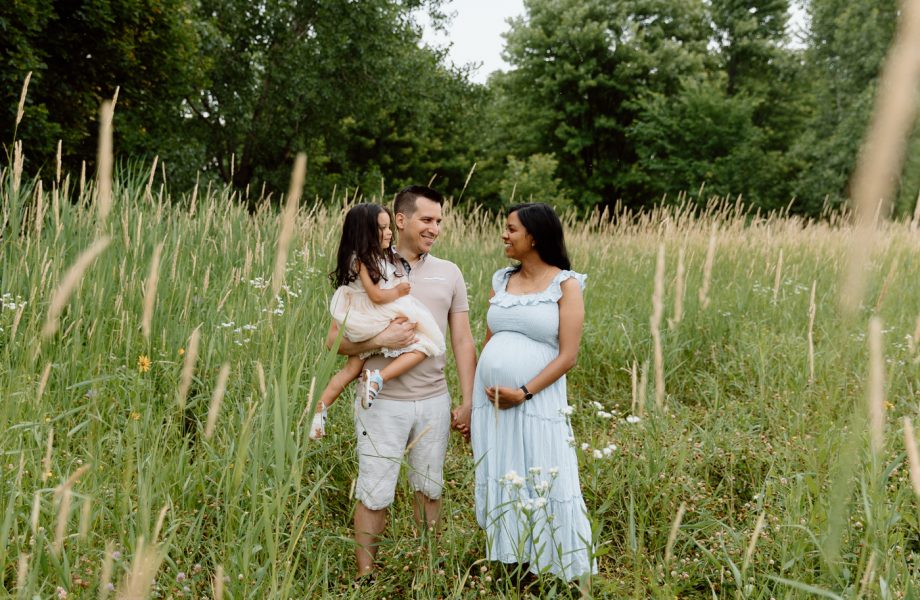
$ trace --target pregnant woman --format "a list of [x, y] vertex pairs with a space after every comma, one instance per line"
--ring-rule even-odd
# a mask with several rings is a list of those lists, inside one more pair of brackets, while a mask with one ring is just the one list
[[502, 237], [506, 256], [519, 262], [517, 266], [501, 269], [493, 275], [486, 340], [475, 375], [471, 435], [476, 471], [476, 519], [487, 535], [487, 558], [505, 563], [518, 563], [534, 574], [550, 572], [568, 581], [597, 571], [592, 555], [592, 533], [580, 487], [573, 434], [569, 422], [565, 375], [576, 363], [584, 317], [582, 291], [586, 276], [570, 270], [561, 223], [552, 208], [539, 202], [511, 207]]

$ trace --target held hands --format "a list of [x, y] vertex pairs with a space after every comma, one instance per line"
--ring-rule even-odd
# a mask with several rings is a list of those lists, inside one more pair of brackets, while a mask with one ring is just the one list
[[393, 287], [398, 292], [398, 297], [402, 297], [408, 295], [411, 289], [411, 286], [409, 282], [403, 282]]
[[500, 386], [494, 386], [485, 388], [486, 395], [491, 403], [501, 409], [505, 409], [512, 408], [521, 404], [525, 401], [525, 397], [524, 391], [519, 388], [512, 388]]
[[465, 441], [470, 442], [470, 436], [471, 404], [464, 403], [452, 410], [451, 428], [458, 432], [464, 437]]

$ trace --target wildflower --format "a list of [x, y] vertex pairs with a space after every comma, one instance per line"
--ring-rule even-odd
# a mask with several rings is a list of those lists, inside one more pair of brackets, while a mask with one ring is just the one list
[[184, 356], [186, 351], [185, 350], [182, 346], [178, 350], [178, 354], [180, 357]]
[[596, 448], [593, 452], [593, 457], [596, 459], [600, 459], [604, 456], [602, 451], [597, 449]]
[[111, 555], [113, 559], [113, 560], [117, 561], [121, 559], [122, 555], [120, 551], [116, 550], [114, 551], [113, 551]]
[[572, 407], [567, 405], [559, 410], [560, 414], [564, 416], [569, 416], [573, 414], [574, 410]]
[[598, 410], [602, 410], [604, 409], [604, 405], [599, 402], [595, 401], [591, 401], [592, 405]]
[[68, 594], [66, 590], [62, 587], [58, 586], [56, 589], [56, 594], [58, 599], [64, 599], [68, 597]]
[[130, 418], [135, 421], [139, 421], [141, 417], [140, 413], [135, 411], [134, 411], [130, 413]]
[[97, 397], [98, 396], [98, 392], [94, 389], [90, 388], [85, 394], [86, 399], [93, 399]]
[[178, 582], [182, 582], [186, 580], [186, 575], [185, 573], [180, 571], [177, 575], [176, 577], [176, 581]]
[[610, 446], [603, 448], [602, 452], [605, 457], [609, 457], [613, 452], [613, 448], [610, 447]]
[[543, 480], [535, 485], [535, 490], [539, 493], [543, 494], [549, 490], [550, 484], [548, 481]]
[[510, 470], [504, 477], [505, 482], [518, 488], [522, 487], [525, 483], [525, 479], [521, 476], [517, 474], [515, 470]]
[[597, 416], [601, 418], [607, 419], [611, 419], [613, 417], [612, 413], [601, 410], [597, 412]]
[[113, 592], [115, 589], [115, 587], [113, 583], [110, 582], [106, 584], [106, 590], [110, 592]]
[[528, 471], [530, 475], [540, 475], [542, 472], [542, 468], [538, 466], [534, 466], [536, 467], [529, 467]]
[[536, 498], [534, 501], [534, 507], [537, 509], [542, 509], [546, 506], [547, 502], [546, 498], [545, 498], [539, 497], [541, 498]]
[[582, 451], [588, 451], [590, 447], [590, 445], [589, 444], [585, 442], [586, 443], [582, 443], [581, 446]]
[[633, 424], [637, 423], [641, 421], [641, 418], [637, 416], [633, 415], [629, 415], [625, 419], [627, 423]]
[[234, 326], [236, 322], [232, 321], [227, 321], [229, 322], [224, 322], [220, 324], [221, 329], [222, 328], [230, 328]]
[[566, 441], [567, 445], [574, 448], [575, 446], [575, 438], [572, 436], [567, 436]]
[[150, 358], [146, 355], [143, 354], [138, 356], [137, 364], [138, 370], [142, 373], [148, 372], [150, 368], [151, 364]]
[[559, 472], [559, 468], [557, 467], [551, 467], [548, 471], [550, 477], [554, 478], [558, 476]]

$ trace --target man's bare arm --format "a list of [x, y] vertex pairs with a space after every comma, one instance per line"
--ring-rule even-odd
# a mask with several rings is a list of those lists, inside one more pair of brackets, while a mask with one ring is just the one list
[[[416, 325], [409, 322], [404, 316], [393, 320], [387, 328], [376, 336], [368, 340], [360, 342], [352, 342], [342, 335], [338, 350], [339, 355], [353, 356], [385, 347], [392, 348], [401, 348], [410, 345], [416, 341], [415, 329]], [[339, 334], [339, 329], [336, 322], [332, 321], [326, 338], [325, 345], [328, 350], [332, 348]]]
[[453, 421], [452, 427], [469, 439], [473, 387], [476, 365], [476, 352], [470, 325], [468, 312], [456, 312], [448, 315], [449, 330], [452, 348], [457, 367], [457, 371], [461, 389], [462, 403], [452, 411]]

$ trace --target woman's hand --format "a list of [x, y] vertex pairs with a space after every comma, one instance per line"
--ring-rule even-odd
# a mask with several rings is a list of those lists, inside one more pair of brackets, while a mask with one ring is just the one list
[[403, 297], [410, 294], [411, 289], [411, 285], [407, 282], [401, 282], [393, 288], [396, 289], [399, 297]]
[[501, 409], [506, 409], [515, 407], [521, 404], [525, 401], [525, 397], [524, 391], [519, 388], [512, 388], [500, 386], [486, 387], [485, 392], [491, 403]]

